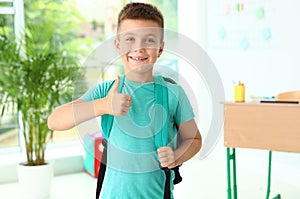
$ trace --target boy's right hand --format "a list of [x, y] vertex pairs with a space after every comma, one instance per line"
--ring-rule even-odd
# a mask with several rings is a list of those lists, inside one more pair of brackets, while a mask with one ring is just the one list
[[106, 99], [108, 103], [108, 114], [110, 114], [116, 116], [125, 116], [129, 109], [132, 105], [132, 98], [130, 95], [126, 94], [122, 94], [118, 92], [118, 88], [120, 83], [120, 77], [118, 76], [113, 85], [109, 93], [106, 98]]

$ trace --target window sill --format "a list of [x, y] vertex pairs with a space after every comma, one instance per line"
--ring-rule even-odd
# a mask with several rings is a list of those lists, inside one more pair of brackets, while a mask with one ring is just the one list
[[[83, 171], [83, 160], [84, 150], [82, 145], [80, 141], [73, 141], [71, 142], [67, 142], [56, 144], [50, 144], [47, 147], [46, 156], [46, 160], [54, 164], [54, 176], [60, 175], [79, 172]], [[6, 151], [6, 153], [0, 154], [0, 174], [1, 178], [0, 180], [0, 184], [5, 183], [15, 182], [18, 180], [17, 171], [17, 165], [22, 162], [26, 161], [26, 156], [24, 152], [17, 151], [13, 149], [10, 151]]]

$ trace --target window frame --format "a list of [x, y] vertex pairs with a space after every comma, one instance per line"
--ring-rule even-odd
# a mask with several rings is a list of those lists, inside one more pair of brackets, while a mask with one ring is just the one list
[[[12, 3], [12, 6], [1, 6], [0, 4], [0, 15], [13, 15], [14, 26], [14, 30], [16, 41], [20, 46], [20, 42], [24, 43], [24, 38], [25, 34], [24, 29], [25, 31], [25, 27], [24, 6], [24, 1], [22, 0], [0, 0], [0, 3]], [[24, 143], [22, 139], [24, 139], [22, 135], [19, 132], [18, 135], [19, 145], [14, 147], [10, 147], [2, 148], [0, 150], [1, 154], [3, 153], [7, 153], [21, 151], [25, 151], [25, 148]], [[23, 48], [21, 47], [21, 52], [25, 52]]]

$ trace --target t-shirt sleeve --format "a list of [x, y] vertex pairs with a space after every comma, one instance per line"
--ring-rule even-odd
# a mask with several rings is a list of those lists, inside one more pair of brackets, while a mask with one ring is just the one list
[[98, 99], [105, 97], [108, 93], [111, 86], [113, 82], [111, 81], [107, 81], [98, 84], [90, 89], [82, 95], [79, 99], [80, 99], [86, 102], [92, 101]]
[[177, 96], [178, 102], [177, 100], [177, 105], [174, 117], [176, 123], [178, 124], [189, 121], [195, 117], [193, 110], [193, 109], [187, 96], [185, 92], [181, 86], [178, 86], [178, 91]]

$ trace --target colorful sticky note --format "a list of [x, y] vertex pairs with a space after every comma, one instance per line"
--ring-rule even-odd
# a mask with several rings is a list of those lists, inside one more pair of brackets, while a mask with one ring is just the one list
[[242, 3], [237, 3], [235, 6], [236, 11], [238, 12], [242, 12], [244, 9], [244, 4]]
[[243, 48], [241, 49], [245, 51], [248, 50], [248, 49], [250, 45], [249, 40], [247, 38], [243, 38], [240, 42], [240, 47]]
[[224, 5], [223, 3], [222, 9], [222, 13], [225, 15], [227, 15], [231, 12], [230, 5], [229, 3], [225, 3]]
[[221, 27], [218, 33], [220, 39], [223, 40], [224, 40], [227, 34], [227, 32], [225, 28], [223, 27]]
[[264, 18], [265, 14], [265, 9], [262, 7], [260, 7], [256, 9], [256, 15], [257, 19], [262, 20], [260, 19]]
[[271, 29], [267, 27], [263, 29], [261, 35], [263, 40], [269, 40], [271, 37]]

